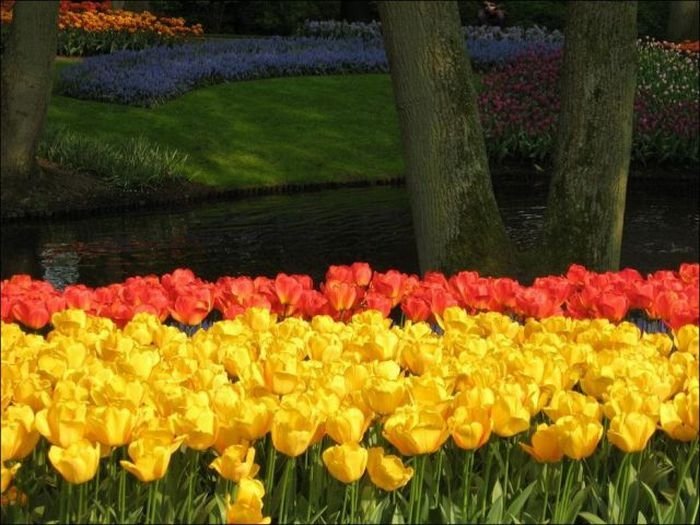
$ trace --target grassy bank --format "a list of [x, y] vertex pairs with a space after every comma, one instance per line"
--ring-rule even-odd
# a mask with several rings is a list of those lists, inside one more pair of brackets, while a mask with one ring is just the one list
[[[366, 75], [284, 78], [223, 84], [200, 89], [153, 109], [139, 108], [54, 96], [50, 104], [47, 124], [50, 129], [61, 127], [108, 141], [140, 136], [153, 143], [176, 149], [189, 155], [184, 172], [195, 181], [226, 187], [264, 186], [285, 183], [335, 182], [396, 176], [402, 172], [398, 125], [389, 75], [370, 74]], [[56, 68], [66, 67], [66, 61], [60, 60]]]

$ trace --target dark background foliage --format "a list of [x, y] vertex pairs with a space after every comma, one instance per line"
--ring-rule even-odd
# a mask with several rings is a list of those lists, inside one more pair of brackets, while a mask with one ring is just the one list
[[[168, 0], [149, 2], [151, 10], [159, 14], [184, 17], [190, 22], [203, 24], [206, 32], [216, 34], [220, 33], [252, 35], [287, 35], [292, 34], [305, 19], [316, 20], [326, 20], [330, 19], [366, 22], [379, 19], [376, 1], [275, 1], [255, 0], [251, 1], [231, 0], [222, 1], [214, 0]], [[538, 25], [553, 29], [563, 30], [566, 7], [566, 1], [547, 0], [509, 1], [505, 0], [498, 3], [506, 12], [506, 26], [518, 26], [527, 27]], [[659, 38], [664, 38], [669, 9], [669, 1], [639, 1], [638, 29], [640, 36], [647, 35]], [[463, 26], [478, 24], [478, 13], [483, 3], [477, 0], [458, 1]]]

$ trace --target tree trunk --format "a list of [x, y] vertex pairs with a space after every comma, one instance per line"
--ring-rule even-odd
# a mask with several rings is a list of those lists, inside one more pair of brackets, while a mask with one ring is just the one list
[[544, 233], [547, 263], [551, 263], [550, 272], [563, 272], [570, 263], [578, 263], [597, 271], [619, 269], [628, 171], [632, 144], [633, 107], [636, 73], [636, 24], [637, 2], [621, 2], [577, 1], [568, 4], [561, 86], [561, 108], [557, 140], [555, 145], [553, 175], [550, 187]]
[[20, 179], [25, 181], [38, 172], [35, 154], [45, 122], [52, 86], [54, 61], [57, 45], [57, 22], [59, 1], [44, 1], [30, 2], [24, 1], [14, 3], [12, 22], [10, 26], [2, 61], [0, 102], [1, 108], [1, 175], [3, 182]]
[[485, 274], [500, 275], [510, 272], [513, 249], [507, 235], [493, 194], [483, 133], [479, 119], [471, 69], [460, 24], [457, 3], [432, 1], [392, 2], [379, 2], [379, 10], [399, 119], [406, 170], [405, 174], [411, 205], [421, 271], [438, 270], [449, 273], [465, 269], [475, 269]]
[[697, 0], [674, 0], [670, 2], [669, 18], [667, 29], [667, 39], [674, 42], [680, 42], [684, 40], [698, 40], [700, 21], [700, 2]]

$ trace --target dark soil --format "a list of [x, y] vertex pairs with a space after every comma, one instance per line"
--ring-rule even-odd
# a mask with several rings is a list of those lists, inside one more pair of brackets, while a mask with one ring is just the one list
[[[45, 160], [39, 160], [41, 172], [33, 181], [20, 183], [3, 181], [1, 194], [0, 217], [4, 222], [24, 219], [81, 216], [121, 211], [141, 207], [181, 207], [187, 203], [213, 199], [232, 198], [255, 194], [286, 193], [352, 186], [383, 185], [403, 185], [401, 176], [370, 182], [283, 185], [271, 187], [225, 189], [215, 188], [194, 182], [184, 181], [171, 182], [155, 189], [125, 191], [90, 173], [69, 171]], [[697, 172], [687, 168], [650, 168], [632, 168], [631, 177], [654, 179], [697, 180]], [[494, 178], [511, 178], [531, 180], [546, 175], [548, 170], [533, 165], [510, 164], [491, 167]], [[663, 173], [663, 177], [658, 177], [658, 173]]]

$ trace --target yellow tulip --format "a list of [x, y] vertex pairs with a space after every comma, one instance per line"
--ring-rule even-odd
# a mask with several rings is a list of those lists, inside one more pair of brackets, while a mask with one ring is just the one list
[[183, 415], [177, 414], [172, 415], [171, 419], [174, 424], [175, 431], [174, 435], [184, 435], [185, 439], [185, 444], [189, 447], [196, 450], [205, 450], [213, 445], [216, 439], [218, 427], [216, 415], [209, 407], [193, 406], [186, 410]]
[[554, 422], [563, 416], [580, 414], [598, 420], [602, 420], [603, 411], [601, 406], [594, 397], [585, 395], [572, 390], [558, 390], [552, 397], [548, 406], [543, 409], [547, 416]]
[[294, 354], [285, 353], [275, 353], [268, 356], [263, 365], [265, 383], [268, 389], [275, 394], [280, 395], [288, 394], [294, 391], [300, 380], [297, 369], [298, 360]]
[[625, 452], [637, 452], [643, 450], [656, 429], [656, 424], [655, 419], [645, 414], [637, 412], [630, 412], [628, 413], [621, 413], [612, 418], [609, 429], [607, 433], [608, 440], [619, 449]]
[[320, 422], [311, 413], [303, 413], [293, 408], [282, 408], [276, 412], [273, 418], [271, 428], [271, 436], [273, 444], [276, 450], [290, 457], [295, 457], [300, 455], [305, 452], [310, 445], [316, 433]]
[[414, 470], [410, 467], [405, 467], [400, 458], [394, 455], [385, 455], [382, 447], [374, 447], [369, 449], [367, 463], [367, 471], [372, 482], [378, 487], [386, 491], [393, 491], [406, 485], [413, 478]]
[[254, 308], [249, 308], [242, 314], [242, 321], [251, 329], [255, 332], [261, 333], [270, 331], [271, 327], [273, 327], [276, 321], [276, 315], [271, 313], [268, 309], [263, 308], [253, 307]]
[[411, 376], [407, 381], [407, 390], [409, 398], [415, 403], [426, 406], [432, 406], [439, 409], [445, 414], [449, 408], [452, 397], [449, 392], [445, 381], [441, 376], [426, 375], [420, 376]]
[[688, 395], [681, 393], [677, 394], [672, 400], [661, 405], [660, 410], [660, 424], [663, 430], [671, 437], [676, 440], [683, 441], [691, 441], [698, 437], [700, 430], [698, 394], [698, 390], [696, 389]]
[[346, 484], [354, 482], [361, 478], [365, 471], [368, 459], [368, 451], [356, 443], [344, 443], [344, 444], [332, 446], [324, 451], [322, 455], [322, 459], [330, 474], [336, 479]]
[[113, 406], [101, 406], [99, 407], [91, 407], [88, 413], [87, 420], [87, 426], [89, 435], [97, 441], [107, 446], [120, 446], [129, 443], [131, 439], [131, 435], [136, 421], [136, 416], [129, 408], [120, 408]]
[[403, 406], [396, 410], [384, 423], [383, 436], [404, 455], [430, 454], [438, 450], [449, 436], [449, 429], [445, 420], [438, 410], [433, 408], [413, 406]]
[[235, 503], [231, 504], [227, 500], [227, 524], [268, 524], [272, 521], [270, 517], [263, 517], [262, 510], [263, 504], [262, 499], [264, 495], [264, 487], [260, 481], [247, 478], [240, 479]]
[[2, 430], [1, 451], [2, 461], [17, 460], [22, 459], [31, 453], [39, 440], [39, 434], [34, 427], [34, 413], [29, 405], [12, 405], [7, 408], [3, 414], [2, 423]]
[[521, 448], [539, 462], [557, 462], [561, 460], [564, 454], [559, 441], [559, 433], [555, 425], [550, 426], [546, 424], [540, 424], [532, 437], [532, 446], [520, 443]]
[[229, 480], [238, 482], [243, 478], [254, 477], [259, 470], [259, 465], [254, 463], [255, 453], [255, 449], [247, 444], [235, 445], [229, 446], [220, 457], [216, 458], [209, 466], [217, 471], [222, 478]]
[[326, 421], [325, 429], [327, 434], [338, 444], [349, 443], [356, 443], [361, 441], [370, 423], [370, 419], [361, 409], [354, 406], [350, 406], [342, 409], [329, 417]]
[[345, 370], [343, 374], [348, 388], [351, 391], [362, 391], [363, 387], [370, 376], [369, 370], [365, 364], [360, 363], [358, 364], [350, 364]]
[[464, 406], [470, 408], [491, 408], [495, 403], [495, 394], [492, 388], [480, 386], [473, 386], [459, 392], [455, 397], [453, 401], [453, 406]]
[[171, 455], [180, 447], [181, 439], [173, 442], [162, 438], [150, 437], [144, 437], [131, 442], [128, 448], [128, 454], [132, 461], [121, 460], [120, 465], [126, 470], [138, 478], [140, 481], [145, 483], [160, 479], [164, 476], [168, 468]]
[[368, 380], [362, 391], [363, 397], [367, 404], [373, 411], [383, 415], [388, 415], [395, 411], [399, 405], [403, 403], [405, 399], [406, 393], [405, 385], [403, 379], [391, 380], [380, 378], [374, 378]]
[[621, 383], [611, 387], [608, 394], [610, 398], [603, 404], [603, 411], [606, 417], [611, 420], [619, 414], [635, 412], [647, 414], [652, 417], [654, 421], [658, 420], [659, 411], [661, 403], [658, 395], [650, 394]]
[[493, 422], [493, 432], [502, 437], [510, 437], [521, 432], [527, 431], [530, 427], [530, 412], [523, 404], [519, 397], [501, 393], [497, 398], [492, 408], [491, 415]]
[[248, 398], [236, 405], [236, 410], [231, 419], [224, 421], [232, 425], [240, 439], [246, 440], [251, 442], [263, 436], [271, 429], [274, 411], [274, 400], [265, 397], [260, 398]]
[[13, 479], [17, 471], [21, 467], [20, 463], [15, 463], [12, 467], [6, 468], [3, 460], [1, 468], [1, 493], [4, 493], [9, 486]]
[[56, 446], [51, 446], [48, 453], [49, 460], [54, 467], [62, 476], [68, 482], [74, 484], [80, 484], [91, 480], [96, 474], [99, 466], [100, 454], [100, 446], [97, 442], [95, 445], [86, 439], [82, 439], [71, 444], [67, 448]]
[[699, 354], [698, 350], [699, 346], [700, 337], [699, 333], [700, 329], [696, 324], [687, 324], [680, 328], [674, 332], [674, 343], [679, 352], [687, 352], [694, 356], [697, 360]]
[[490, 437], [493, 426], [489, 408], [472, 408], [465, 406], [458, 406], [454, 411], [448, 421], [448, 425], [451, 430], [451, 435], [453, 440], [458, 447], [467, 450], [477, 449], [487, 443]]
[[71, 401], [62, 401], [64, 402], [53, 403], [48, 409], [44, 409], [37, 413], [35, 419], [35, 423], [37, 430], [53, 444], [60, 447], [66, 448], [82, 439], [86, 430], [86, 426], [87, 406], [83, 403]]
[[559, 442], [564, 453], [567, 457], [577, 460], [585, 458], [593, 454], [602, 436], [603, 430], [602, 424], [597, 420], [581, 415], [562, 416], [557, 420], [554, 426], [559, 436]]

